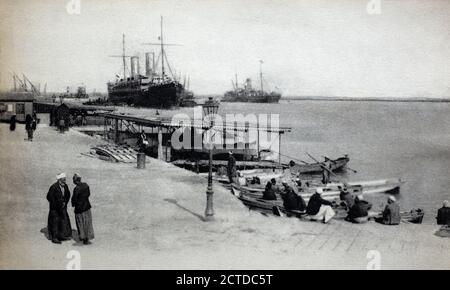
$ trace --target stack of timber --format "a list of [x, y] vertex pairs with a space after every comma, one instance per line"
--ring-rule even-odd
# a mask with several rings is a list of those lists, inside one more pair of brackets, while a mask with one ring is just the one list
[[133, 163], [137, 162], [137, 156], [138, 152], [129, 146], [113, 145], [107, 144], [109, 145], [99, 145], [91, 148], [91, 151], [88, 153], [84, 153], [83, 155], [107, 161], [116, 162]]

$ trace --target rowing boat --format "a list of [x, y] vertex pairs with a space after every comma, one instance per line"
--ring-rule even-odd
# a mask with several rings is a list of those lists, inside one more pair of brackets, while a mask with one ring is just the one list
[[[354, 195], [365, 194], [363, 195], [386, 193], [395, 194], [399, 193], [400, 187], [405, 182], [400, 179], [382, 179], [378, 180], [364, 181], [346, 183], [346, 186], [349, 192]], [[262, 187], [242, 186], [233, 183], [231, 186], [235, 194], [243, 195], [254, 198], [262, 198], [264, 190]], [[323, 189], [322, 198], [332, 201], [338, 199], [340, 194], [340, 188], [344, 187], [344, 183], [331, 183], [321, 187]], [[301, 188], [298, 192], [307, 203], [310, 198], [315, 192], [318, 186], [313, 186], [306, 188]], [[278, 199], [281, 199], [281, 195], [277, 194]]]
[[[298, 164], [293, 161], [291, 161], [289, 165], [289, 168], [292, 174], [308, 174], [319, 173], [323, 171], [323, 163], [315, 162], [317, 163], [307, 163], [303, 162], [302, 164]], [[330, 160], [330, 170], [333, 171], [338, 171], [344, 169], [347, 164], [350, 160], [348, 156], [349, 155], [343, 155], [345, 156], [332, 160]]]
[[[303, 218], [307, 217], [306, 212], [286, 210], [283, 205], [283, 201], [281, 199], [273, 200], [265, 200], [261, 198], [255, 198], [244, 195], [238, 197], [243, 203], [245, 205], [251, 209], [267, 214], [273, 214], [277, 216], [285, 216], [292, 217]], [[424, 216], [424, 211], [420, 209], [413, 209], [410, 211], [406, 211], [400, 212], [401, 221], [406, 223], [410, 223], [421, 224]], [[346, 210], [342, 207], [337, 205], [333, 208], [336, 212], [335, 218], [343, 218], [347, 215]], [[376, 218], [381, 216], [381, 213], [371, 213], [372, 218]]]

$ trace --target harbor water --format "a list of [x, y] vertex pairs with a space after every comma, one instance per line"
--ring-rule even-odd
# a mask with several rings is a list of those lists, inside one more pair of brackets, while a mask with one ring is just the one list
[[[348, 171], [339, 178], [351, 181], [390, 178], [401, 178], [405, 182], [398, 197], [402, 210], [408, 210], [412, 208], [421, 208], [425, 210], [424, 223], [435, 223], [436, 210], [442, 206], [442, 201], [450, 198], [449, 184], [450, 162], [450, 103], [412, 102], [334, 101], [308, 101], [282, 100], [279, 104], [221, 103], [219, 114], [235, 113], [248, 114], [280, 114], [280, 126], [292, 127], [292, 131], [282, 136], [281, 150], [283, 154], [308, 162], [314, 162], [306, 153], [322, 161], [324, 156], [336, 158], [348, 153], [350, 160], [349, 167], [357, 172]], [[119, 108], [119, 112], [133, 113], [142, 116], [155, 116], [155, 109]], [[386, 202], [384, 196], [368, 197], [374, 204], [374, 210], [380, 210]], [[192, 108], [184, 108], [177, 110], [159, 111], [162, 116], [169, 116], [181, 111], [188, 114], [192, 113]], [[288, 157], [283, 157], [284, 162], [290, 161]]]

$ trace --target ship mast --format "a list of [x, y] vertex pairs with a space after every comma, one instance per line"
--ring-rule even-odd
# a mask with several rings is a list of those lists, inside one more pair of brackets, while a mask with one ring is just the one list
[[126, 62], [125, 45], [125, 35], [123, 32], [123, 52], [122, 56], [123, 60], [123, 79], [126, 80]]
[[163, 17], [161, 16], [160, 28], [161, 30], [160, 40], [161, 48], [161, 61], [162, 75], [163, 81], [165, 76], [164, 59], [164, 52], [163, 35]]
[[261, 59], [260, 62], [260, 79], [261, 91], [263, 91], [263, 78], [262, 69], [262, 65], [263, 61]]
[[118, 57], [122, 58], [123, 62], [123, 79], [125, 82], [126, 78], [126, 58], [132, 56], [128, 56], [126, 55], [125, 46], [125, 34], [123, 33], [122, 45], [123, 45], [122, 51], [122, 55], [110, 55], [109, 57]]

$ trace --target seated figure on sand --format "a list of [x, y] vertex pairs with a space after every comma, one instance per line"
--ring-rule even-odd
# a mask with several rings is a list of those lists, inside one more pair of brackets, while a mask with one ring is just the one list
[[400, 212], [400, 208], [394, 196], [389, 196], [388, 199], [388, 203], [384, 209], [382, 213], [382, 217], [377, 219], [376, 220], [376, 221], [386, 225], [396, 225], [400, 224], [401, 219]]
[[322, 188], [317, 188], [315, 194], [312, 195], [308, 203], [307, 209], [307, 213], [310, 217], [311, 220], [320, 221], [327, 223], [335, 216], [335, 212], [332, 207], [332, 202], [326, 200], [322, 198], [323, 190]]
[[340, 195], [340, 200], [344, 203], [347, 210], [348, 210], [353, 206], [355, 202], [355, 198], [348, 190], [346, 186], [345, 185], [342, 189], [339, 185]]
[[363, 194], [356, 196], [354, 205], [351, 207], [345, 220], [348, 221], [355, 223], [364, 223], [368, 221], [369, 219], [369, 211], [372, 207], [372, 205], [364, 199]]
[[281, 193], [283, 200], [283, 205], [286, 210], [293, 211], [297, 211], [304, 212], [306, 208], [306, 206], [305, 202], [301, 196], [296, 193], [292, 187], [288, 185], [287, 181], [283, 181], [282, 183], [284, 188], [282, 193]]

